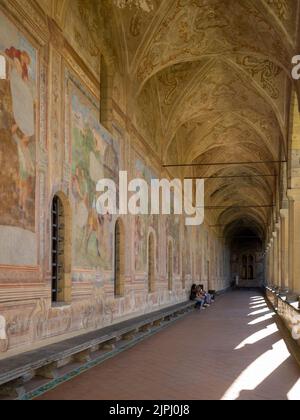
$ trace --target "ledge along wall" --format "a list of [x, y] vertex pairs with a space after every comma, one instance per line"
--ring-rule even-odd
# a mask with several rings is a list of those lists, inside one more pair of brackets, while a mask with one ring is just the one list
[[[171, 177], [161, 165], [126, 101], [125, 86], [117, 69], [112, 77], [101, 68], [100, 53], [95, 57], [93, 40], [82, 16], [76, 8], [76, 1], [70, 5], [69, 18], [64, 21], [63, 1], [52, 10], [48, 10], [47, 3], [2, 1], [0, 9], [0, 56], [4, 57], [7, 71], [0, 83], [0, 157], [5, 156], [0, 169], [1, 186], [0, 227], [0, 358], [5, 357], [102, 327], [187, 300], [192, 282], [200, 283], [211, 289], [222, 290], [229, 285], [229, 254], [222, 242], [208, 226], [208, 222], [197, 228], [186, 227], [182, 216], [122, 216], [124, 268], [122, 274], [123, 296], [114, 298], [114, 237], [116, 216], [99, 217], [95, 212], [96, 182], [104, 176], [118, 181], [118, 170], [127, 170], [131, 177], [142, 177], [149, 181], [154, 177]], [[51, 206], [55, 194], [63, 199], [65, 214], [65, 230], [64, 301], [57, 305], [52, 305], [51, 294], [52, 275], [51, 266]], [[148, 240], [150, 232], [155, 236], [155, 290], [149, 294], [148, 281]], [[169, 240], [173, 245], [173, 268], [172, 291], [168, 286], [168, 260], [167, 251]], [[107, 129], [100, 122], [101, 106], [105, 112]], [[107, 81], [112, 83], [111, 96], [107, 99]], [[103, 91], [99, 90], [100, 80]]]

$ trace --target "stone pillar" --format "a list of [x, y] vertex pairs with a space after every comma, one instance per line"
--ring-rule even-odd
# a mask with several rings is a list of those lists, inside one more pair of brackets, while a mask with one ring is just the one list
[[278, 283], [278, 287], [282, 288], [281, 273], [281, 225], [280, 221], [277, 225], [276, 223], [277, 242], [277, 273]]
[[265, 283], [268, 287], [269, 286], [271, 285], [270, 276], [270, 246], [268, 245], [266, 249], [265, 258]]
[[274, 231], [273, 234], [273, 264], [274, 268], [273, 275], [273, 282], [276, 288], [277, 287], [279, 286], [279, 281], [278, 262], [278, 235], [277, 231]]
[[289, 247], [288, 239], [289, 237], [288, 232], [289, 234], [288, 227], [288, 209], [283, 209], [280, 211], [281, 229], [281, 236], [280, 234], [281, 242], [280, 246], [281, 248], [281, 270], [280, 274], [281, 282], [281, 287], [290, 289], [289, 282], [288, 259], [288, 245]]
[[269, 282], [270, 286], [274, 286], [274, 250], [273, 244], [274, 240], [275, 239], [271, 238], [270, 243], [270, 249], [269, 253], [270, 257], [269, 262]]
[[290, 287], [294, 293], [300, 293], [300, 189], [294, 189], [288, 191], [289, 205], [289, 281]]

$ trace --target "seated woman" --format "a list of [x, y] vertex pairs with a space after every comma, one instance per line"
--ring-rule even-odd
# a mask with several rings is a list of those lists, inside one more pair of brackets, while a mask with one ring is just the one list
[[205, 291], [204, 292], [203, 286], [200, 286], [199, 284], [198, 288], [199, 292], [202, 296], [202, 297], [204, 300], [204, 306], [210, 306], [212, 304], [212, 300], [213, 300], [211, 295]]
[[195, 309], [204, 309], [204, 306], [205, 300], [199, 292], [198, 288], [197, 287], [194, 283], [191, 289], [190, 300], [195, 301], [196, 303], [195, 307], [197, 308]]

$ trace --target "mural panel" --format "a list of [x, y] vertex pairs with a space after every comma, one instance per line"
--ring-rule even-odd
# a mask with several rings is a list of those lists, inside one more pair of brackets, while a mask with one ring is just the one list
[[180, 220], [180, 216], [174, 215], [170, 214], [172, 215], [167, 216], [166, 219], [166, 227], [167, 237], [171, 237], [173, 240], [174, 245], [173, 264], [174, 274], [180, 274], [180, 227], [181, 223]]
[[184, 226], [184, 239], [183, 250], [184, 254], [183, 255], [184, 260], [183, 263], [183, 273], [186, 275], [191, 275], [191, 242], [187, 239], [192, 237], [192, 228], [190, 227]]
[[70, 118], [70, 130], [72, 149], [72, 193], [74, 204], [73, 229], [74, 241], [73, 262], [76, 267], [85, 268], [93, 268], [100, 267], [104, 270], [112, 270], [113, 230], [113, 215], [101, 216], [97, 214], [96, 207], [97, 196], [96, 191], [96, 184], [102, 178], [112, 178], [118, 185], [119, 163], [119, 148], [115, 141], [99, 123], [99, 110], [92, 98], [83, 89], [78, 87], [73, 81], [69, 80], [68, 85], [68, 91]]
[[35, 195], [36, 173], [36, 134], [37, 66], [37, 53], [35, 49], [16, 27], [0, 12], [0, 55], [5, 62], [6, 68], [0, 81], [0, 182], [1, 188], [0, 225], [21, 228], [33, 232], [35, 228]]
[[[136, 272], [142, 272], [146, 270], [147, 264], [147, 240], [148, 236], [149, 228], [152, 227], [156, 233], [156, 238], [158, 238], [159, 228], [159, 217], [154, 215], [140, 215], [135, 218], [135, 268]], [[135, 162], [135, 174], [136, 178], [140, 178], [146, 180], [149, 186], [151, 185], [151, 179], [158, 179], [158, 177], [141, 159], [137, 158]], [[156, 247], [157, 253], [156, 258], [156, 262], [158, 265], [159, 248], [158, 246]]]

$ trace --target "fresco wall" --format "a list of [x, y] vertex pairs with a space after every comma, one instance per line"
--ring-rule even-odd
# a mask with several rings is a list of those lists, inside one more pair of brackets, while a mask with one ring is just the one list
[[[10, 7], [10, 14], [0, 10], [0, 56], [5, 57], [7, 73], [0, 81], [0, 325], [0, 359], [47, 343], [107, 326], [187, 299], [192, 282], [205, 281], [205, 267], [208, 248], [204, 228], [185, 228], [183, 218], [178, 216], [121, 216], [124, 229], [125, 289], [123, 297], [116, 299], [114, 295], [114, 232], [117, 215], [98, 216], [95, 209], [97, 181], [105, 176], [118, 182], [119, 169], [128, 170], [130, 176], [143, 178], [147, 181], [168, 176], [145, 147], [146, 142], [128, 116], [115, 103], [111, 134], [100, 123], [101, 98], [100, 77], [95, 56], [92, 61], [92, 72], [86, 67], [81, 58], [93, 53], [92, 45], [79, 57], [77, 53], [81, 40], [74, 41], [75, 51], [69, 43], [72, 33], [69, 25], [66, 38], [59, 27], [31, 2], [25, 2], [21, 11]], [[71, 299], [67, 304], [53, 305], [51, 299], [51, 209], [53, 196], [59, 192], [63, 197], [68, 209], [67, 227], [70, 231], [71, 260]], [[148, 294], [148, 234], [154, 233], [156, 243], [155, 260], [155, 291]], [[173, 291], [168, 291], [167, 266], [167, 244], [170, 239], [173, 244]], [[80, 15], [72, 9], [72, 21], [80, 33]], [[114, 92], [124, 92], [124, 87], [115, 86]], [[222, 288], [226, 287], [226, 279], [222, 278]], [[208, 230], [208, 236], [213, 238], [214, 234]], [[186, 280], [185, 288], [182, 279], [183, 274]], [[209, 262], [214, 266], [212, 255]], [[81, 25], [85, 24], [83, 15]], [[116, 83], [120, 83], [119, 74]]]
[[112, 270], [113, 226], [113, 215], [100, 216], [97, 214], [96, 207], [97, 194], [96, 189], [97, 182], [103, 178], [113, 179], [118, 185], [119, 163], [119, 148], [114, 140], [101, 126], [99, 122], [99, 110], [85, 92], [69, 80], [68, 87], [69, 108], [71, 125], [72, 169], [72, 197], [74, 205], [73, 230], [74, 245], [73, 250], [73, 266], [83, 268], [94, 268], [100, 265], [105, 270]]
[[[37, 134], [36, 125], [38, 117], [38, 100], [37, 51], [27, 38], [9, 20], [4, 14], [0, 12], [0, 54], [6, 62], [6, 76], [0, 80], [0, 187], [1, 196], [0, 217], [0, 263], [11, 264], [34, 264], [36, 260], [35, 213], [36, 179], [36, 138]], [[20, 238], [26, 238], [27, 243], [20, 254]]]

